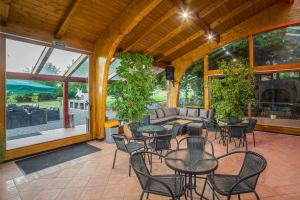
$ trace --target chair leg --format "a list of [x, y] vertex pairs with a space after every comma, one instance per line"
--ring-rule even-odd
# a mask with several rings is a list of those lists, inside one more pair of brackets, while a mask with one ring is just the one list
[[227, 152], [228, 154], [228, 150], [229, 146], [228, 148], [228, 142], [229, 138], [226, 139], [226, 144]]
[[149, 199], [149, 193], [147, 193], [147, 195], [146, 199]]
[[205, 182], [203, 187], [201, 196], [200, 200], [202, 200], [204, 194], [207, 181], [207, 179], [205, 179]]
[[240, 195], [239, 193], [238, 196], [238, 200], [241, 200]]
[[131, 176], [131, 164], [129, 162], [129, 176]]
[[144, 190], [141, 194], [140, 199], [141, 200], [142, 200], [144, 195]]
[[260, 200], [259, 196], [255, 190], [254, 193], [256, 197], [257, 200]]
[[255, 137], [254, 131], [252, 132], [253, 138], [254, 148], [256, 146]]
[[248, 149], [247, 138], [245, 134], [244, 139], [246, 147], [246, 151], [248, 151]]
[[113, 164], [112, 168], [114, 168], [117, 154], [118, 149], [116, 149], [115, 152], [114, 157]]

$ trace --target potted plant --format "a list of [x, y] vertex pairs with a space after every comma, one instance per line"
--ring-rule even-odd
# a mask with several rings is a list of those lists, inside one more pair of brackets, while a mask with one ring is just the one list
[[[153, 102], [152, 95], [155, 89], [156, 78], [155, 74], [152, 70], [153, 62], [153, 58], [139, 53], [135, 53], [121, 52], [116, 56], [121, 60], [120, 65], [117, 69], [116, 73], [119, 79], [114, 81], [109, 88], [109, 93], [113, 94], [114, 100], [113, 104], [117, 112], [117, 117], [121, 120], [126, 124], [133, 121], [140, 122], [144, 117], [147, 113], [146, 106]], [[124, 125], [124, 133], [127, 129]]]
[[223, 73], [224, 77], [220, 79], [213, 79], [209, 85], [211, 93], [212, 102], [212, 106], [215, 111], [215, 115], [216, 119], [220, 121], [224, 121], [228, 123], [236, 123], [242, 120], [245, 115], [245, 106], [249, 103], [253, 102], [254, 93], [253, 74], [250, 66], [246, 60], [242, 59], [233, 60], [226, 62], [227, 61], [222, 61], [218, 63], [220, 69]]

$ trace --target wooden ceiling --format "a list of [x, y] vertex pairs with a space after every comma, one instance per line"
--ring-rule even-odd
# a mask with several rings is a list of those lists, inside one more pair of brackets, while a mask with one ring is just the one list
[[[118, 51], [142, 52], [154, 56], [156, 61], [171, 62], [203, 44], [208, 42], [207, 37], [208, 32], [214, 34], [218, 43], [218, 36], [244, 21], [261, 12], [280, 0], [188, 0], [184, 1], [178, 0], [164, 0], [154, 9], [128, 34], [124, 38], [120, 43], [118, 47]], [[14, 35], [14, 29], [4, 28], [9, 26], [18, 27], [26, 27], [27, 32], [37, 30], [48, 33], [55, 38], [65, 41], [76, 40], [83, 44], [90, 44], [91, 48], [87, 47], [86, 50], [92, 50], [92, 46], [99, 37], [99, 36], [114, 20], [118, 18], [128, 5], [130, 4], [131, 0], [1, 0], [0, 4], [1, 12], [1, 25], [3, 32], [10, 32]], [[189, 20], [183, 20], [180, 14], [183, 10], [189, 11]]]

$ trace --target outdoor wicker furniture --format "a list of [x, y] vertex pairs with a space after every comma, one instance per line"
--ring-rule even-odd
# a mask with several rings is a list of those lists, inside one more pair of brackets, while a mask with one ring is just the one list
[[[155, 156], [162, 156], [152, 152], [139, 152], [132, 155], [130, 159], [130, 163], [136, 174], [143, 191], [141, 192], [140, 200], [142, 200], [145, 193], [147, 193], [147, 195], [152, 194], [164, 196], [169, 197], [173, 200], [179, 199], [183, 195], [185, 195], [184, 188], [184, 177], [180, 175], [176, 174], [165, 175], [152, 175], [149, 170], [145, 162], [145, 158]], [[186, 200], [186, 195], [185, 198]]]
[[174, 150], [169, 152], [165, 157], [165, 161], [167, 166], [179, 173], [181, 174], [185, 174], [188, 178], [188, 183], [186, 186], [186, 191], [188, 195], [189, 193], [190, 199], [193, 199], [193, 190], [194, 190], [196, 194], [202, 197], [204, 195], [202, 195], [196, 191], [196, 186], [194, 182], [193, 184], [194, 177], [197, 175], [205, 175], [210, 173], [217, 169], [218, 165], [218, 160], [213, 155], [199, 149], [192, 149], [194, 150], [186, 149], [177, 149], [179, 150]]
[[215, 134], [215, 139], [217, 138], [217, 134], [220, 133], [221, 135], [221, 139], [222, 137], [222, 128], [214, 121], [210, 120], [206, 120], [202, 123], [204, 123], [204, 127], [206, 131], [206, 137], [208, 136], [209, 132], [214, 132]]
[[[117, 148], [115, 151], [114, 157], [113, 164], [112, 168], [114, 168], [117, 154], [118, 150], [129, 154], [129, 155], [133, 154], [133, 153], [144, 149], [144, 145], [140, 143], [134, 142], [128, 142], [128, 140], [125, 135], [113, 134], [112, 136], [115, 142]], [[131, 174], [131, 166], [129, 162], [129, 177]]]
[[226, 128], [227, 130], [225, 138], [226, 142], [226, 151], [228, 154], [229, 142], [231, 142], [233, 138], [236, 146], [236, 143], [234, 139], [238, 139], [239, 141], [239, 146], [240, 146], [242, 142], [243, 147], [245, 144], [246, 148], [246, 152], [248, 150], [247, 139], [245, 130], [246, 126], [245, 124], [242, 124], [238, 125], [227, 125]]
[[255, 137], [254, 130], [257, 123], [257, 120], [252, 118], [250, 118], [248, 124], [248, 126], [246, 128], [246, 134], [250, 133], [249, 134], [253, 133], [252, 134], [254, 146], [256, 145], [255, 141]]
[[249, 152], [241, 151], [236, 152], [232, 152], [228, 154], [219, 157], [218, 160], [240, 154], [244, 155], [243, 163], [239, 172], [237, 175], [221, 174], [214, 173], [207, 176], [207, 180], [204, 185], [203, 192], [207, 183], [211, 188], [213, 192], [213, 200], [215, 196], [219, 199], [216, 193], [221, 194], [219, 195], [227, 196], [227, 199], [230, 200], [232, 195], [238, 195], [238, 199], [240, 199], [240, 195], [246, 193], [254, 193], [257, 199], [259, 200], [259, 196], [255, 190], [258, 179], [260, 175], [265, 169], [267, 165], [267, 162], [265, 158], [257, 153], [248, 151]]

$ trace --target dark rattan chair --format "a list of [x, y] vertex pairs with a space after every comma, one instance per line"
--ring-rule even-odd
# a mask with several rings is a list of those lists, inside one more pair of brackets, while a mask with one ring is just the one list
[[[246, 151], [248, 151], [248, 148], [246, 135], [245, 128], [244, 126], [236, 125], [228, 125], [228, 132], [226, 138], [226, 144], [227, 154], [228, 152], [228, 147], [229, 147], [228, 143], [234, 139], [238, 139], [239, 141], [239, 147], [241, 143], [246, 145]], [[235, 143], [235, 140], [234, 141]], [[235, 144], [236, 146], [236, 143]]]
[[240, 170], [237, 175], [220, 174], [213, 173], [215, 174], [208, 175], [207, 180], [204, 185], [202, 194], [204, 192], [206, 184], [210, 186], [213, 192], [213, 200], [216, 196], [219, 200], [217, 193], [224, 196], [227, 196], [227, 200], [230, 200], [232, 195], [238, 195], [238, 199], [240, 200], [240, 195], [246, 193], [254, 193], [257, 199], [259, 200], [259, 196], [255, 190], [258, 179], [260, 175], [265, 169], [267, 165], [266, 159], [262, 156], [254, 152], [246, 151], [239, 151], [235, 152], [232, 152], [228, 154], [222, 156], [217, 159], [221, 159], [233, 155], [240, 154], [244, 155], [244, 160]]
[[179, 142], [178, 149], [180, 148], [180, 144], [186, 141], [187, 148], [191, 150], [197, 149], [200, 150], [205, 151], [206, 144], [209, 143], [209, 144], [211, 148], [211, 154], [214, 155], [214, 148], [212, 142], [208, 140], [208, 139], [201, 136], [189, 136], [185, 138], [182, 138]]
[[208, 137], [208, 133], [210, 132], [214, 132], [215, 134], [215, 139], [217, 138], [217, 134], [220, 133], [221, 137], [221, 139], [223, 139], [222, 135], [223, 131], [222, 133], [222, 128], [218, 125], [219, 124], [211, 120], [205, 120], [203, 121], [206, 132], [206, 137]]
[[[112, 136], [116, 144], [117, 148], [115, 151], [113, 163], [113, 167], [111, 168], [114, 168], [117, 154], [118, 150], [129, 154], [129, 155], [133, 154], [133, 153], [144, 149], [144, 145], [140, 143], [134, 142], [127, 142], [129, 141], [126, 137], [125, 135], [113, 134]], [[131, 174], [131, 167], [129, 163], [129, 177]]]
[[169, 134], [173, 135], [171, 136], [173, 137], [171, 138], [176, 140], [176, 144], [178, 148], [178, 141], [177, 136], [179, 133], [182, 127], [182, 125], [177, 123], [174, 123], [172, 128], [173, 129], [169, 130]]
[[248, 124], [248, 126], [246, 128], [246, 134], [250, 133], [248, 134], [251, 134], [252, 132], [254, 146], [256, 145], [255, 141], [255, 137], [254, 130], [257, 123], [257, 120], [252, 118], [250, 118]]
[[[166, 175], [152, 175], [149, 170], [144, 159], [153, 155], [161, 157], [159, 154], [151, 152], [138, 152], [131, 155], [130, 162], [131, 165], [136, 174], [143, 191], [140, 196], [140, 200], [142, 200], [145, 193], [150, 194], [154, 194], [169, 197], [173, 200], [180, 199], [181, 195], [185, 195], [184, 188], [184, 177], [180, 175], [176, 174]], [[186, 200], [186, 195], [185, 198]]]
[[139, 141], [143, 142], [145, 147], [146, 147], [146, 142], [148, 138], [148, 137], [145, 136], [141, 133], [143, 132], [138, 131], [138, 128], [144, 125], [144, 124], [136, 122], [131, 122], [133, 123], [128, 124], [130, 130], [132, 134], [132, 138], [130, 138], [130, 140]]

